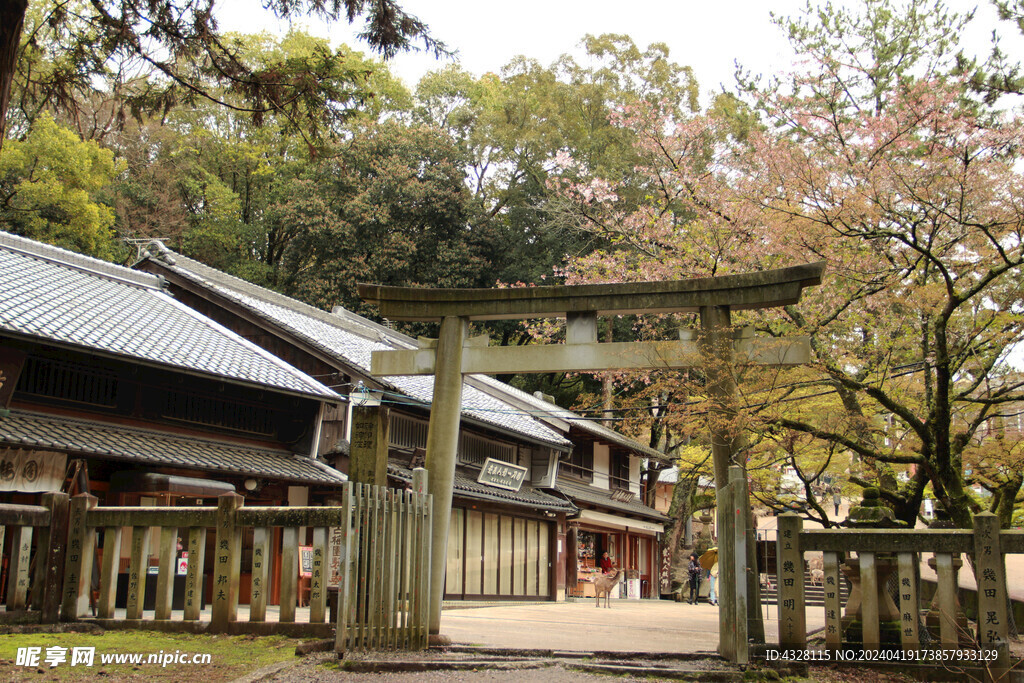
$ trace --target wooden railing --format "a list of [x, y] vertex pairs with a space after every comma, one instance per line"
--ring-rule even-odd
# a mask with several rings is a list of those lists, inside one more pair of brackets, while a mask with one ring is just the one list
[[[96, 507], [97, 498], [84, 494], [71, 498], [67, 565], [64, 573], [62, 619], [69, 621], [86, 617], [98, 530], [103, 531], [96, 619], [103, 625], [245, 633], [285, 633], [327, 636], [333, 629], [327, 618], [329, 569], [332, 565], [331, 532], [335, 533], [333, 565], [338, 572], [336, 650], [427, 647], [431, 497], [426, 493], [425, 472], [418, 470], [413, 493], [349, 483], [342, 488], [339, 505], [323, 507], [243, 507], [244, 498], [231, 492], [220, 496], [216, 508], [146, 507]], [[312, 528], [308, 622], [296, 622], [299, 585], [300, 528]], [[252, 528], [250, 603], [246, 621], [238, 617], [243, 532]], [[171, 620], [178, 537], [187, 543], [188, 561], [181, 618]], [[119, 619], [114, 607], [124, 530], [131, 535], [125, 616]], [[147, 620], [144, 609], [153, 528], [160, 531], [153, 617]], [[280, 571], [271, 579], [273, 529], [281, 528]], [[277, 623], [267, 623], [267, 606], [275, 579], [280, 597]], [[210, 573], [209, 619], [203, 614], [206, 573]], [[206, 558], [208, 530], [214, 532], [213, 558]]]
[[5, 536], [10, 538], [11, 548], [7, 569], [5, 611], [0, 613], [0, 622], [25, 621], [57, 622], [65, 557], [65, 538], [68, 521], [68, 495], [61, 493], [44, 493], [41, 506], [0, 504], [0, 549], [4, 548]]
[[[922, 650], [976, 648], [979, 658], [973, 662], [960, 660], [955, 664], [984, 664], [994, 678], [1007, 672], [1009, 665], [1009, 622], [1004, 553], [1024, 553], [1024, 532], [1000, 530], [997, 518], [989, 512], [974, 516], [974, 529], [940, 529], [888, 530], [871, 529], [803, 530], [801, 517], [787, 513], [778, 517], [779, 646], [783, 649], [804, 650], [807, 646], [806, 611], [804, 601], [804, 553], [822, 551], [825, 595], [825, 649], [838, 652], [854, 647], [870, 650], [885, 648], [909, 651], [901, 661], [943, 661], [941, 657], [922, 654]], [[933, 553], [937, 576], [938, 638], [924, 645], [921, 641], [920, 561], [922, 553]], [[958, 616], [955, 564], [961, 554], [967, 554], [978, 582], [977, 629], [966, 633]], [[859, 584], [860, 606], [856, 620], [847, 608], [845, 639], [843, 606], [840, 599], [841, 565], [845, 561], [846, 574], [856, 578]], [[883, 618], [891, 607], [887, 602], [887, 577], [895, 574], [898, 590], [895, 619]], [[896, 643], [885, 643], [884, 626], [892, 633], [894, 620], [898, 631]], [[852, 620], [860, 626], [851, 643], [849, 628]]]

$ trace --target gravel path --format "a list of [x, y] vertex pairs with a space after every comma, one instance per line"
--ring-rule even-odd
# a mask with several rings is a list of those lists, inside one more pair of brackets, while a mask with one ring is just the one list
[[[341, 681], [388, 681], [399, 682], [410, 681], [442, 682], [465, 681], [481, 682], [486, 681], [516, 683], [535, 680], [553, 683], [580, 683], [609, 682], [609, 676], [573, 671], [556, 665], [539, 668], [517, 668], [510, 670], [443, 671], [368, 673], [354, 673], [337, 669], [337, 658], [332, 652], [307, 656], [300, 663], [264, 677], [261, 681], [273, 681], [281, 683], [321, 683]], [[649, 682], [658, 679], [625, 677], [615, 677], [616, 682], [631, 683]]]

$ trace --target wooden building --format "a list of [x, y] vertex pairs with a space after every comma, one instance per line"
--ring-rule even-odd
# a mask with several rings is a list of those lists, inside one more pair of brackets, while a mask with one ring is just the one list
[[[573, 444], [557, 430], [471, 379], [464, 386], [462, 419], [448, 552], [446, 599], [556, 599], [565, 593], [564, 551], [567, 521], [578, 509], [563, 496], [546, 489], [554, 489], [559, 460], [568, 454]], [[370, 354], [377, 349], [415, 348], [416, 341], [338, 307], [332, 314], [225, 274], [153, 243], [136, 268], [165, 278], [176, 298], [345, 394], [352, 395], [364, 389], [380, 393], [388, 414], [389, 478], [394, 486], [404, 486], [411, 481], [411, 468], [422, 464], [433, 388], [432, 377], [375, 377], [370, 374]], [[346, 472], [352, 426], [351, 401], [344, 406], [325, 409], [319, 454]], [[485, 476], [491, 465], [521, 474], [513, 487]]]
[[[232, 490], [246, 497], [246, 505], [279, 504], [328, 494], [344, 483], [346, 477], [317, 457], [321, 450], [321, 414], [344, 399], [321, 383], [170, 296], [161, 278], [0, 232], [0, 503], [36, 503], [44, 491], [91, 492], [102, 505], [212, 505], [217, 495]], [[121, 558], [128, 558], [127, 535]]]
[[600, 571], [599, 560], [607, 550], [614, 566], [626, 569], [628, 579], [621, 583], [621, 597], [638, 598], [658, 598], [661, 557], [660, 542], [668, 516], [644, 504], [646, 497], [646, 482], [642, 475], [644, 468], [664, 468], [670, 461], [669, 457], [594, 421], [559, 407], [540, 395], [530, 395], [489, 378], [474, 378], [511, 402], [530, 412], [567, 436], [574, 445], [568, 457], [559, 463], [556, 484], [557, 491], [573, 502], [579, 511], [569, 522], [564, 563], [568, 594], [585, 598], [593, 594], [590, 579]]

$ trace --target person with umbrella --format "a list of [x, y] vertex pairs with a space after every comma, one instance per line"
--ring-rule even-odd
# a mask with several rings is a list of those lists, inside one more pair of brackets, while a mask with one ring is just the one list
[[716, 586], [718, 574], [718, 554], [717, 547], [712, 547], [702, 554], [699, 560], [701, 567], [709, 571], [710, 588], [709, 589], [709, 604], [717, 606], [717, 601]]

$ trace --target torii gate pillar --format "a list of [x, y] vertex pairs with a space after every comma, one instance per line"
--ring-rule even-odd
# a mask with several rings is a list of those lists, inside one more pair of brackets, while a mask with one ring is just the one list
[[439, 635], [441, 607], [444, 591], [447, 541], [450, 519], [461, 411], [462, 387], [462, 354], [468, 331], [468, 319], [454, 316], [446, 316], [442, 321], [436, 351], [436, 366], [433, 399], [428, 429], [425, 467], [429, 475], [428, 490], [433, 500], [432, 515], [434, 522], [431, 532], [431, 556], [429, 632], [433, 637]]
[[[375, 376], [434, 374], [434, 396], [429, 425], [426, 464], [434, 507], [430, 568], [429, 625], [431, 636], [439, 636], [447, 554], [447, 541], [458, 439], [463, 374], [570, 372], [705, 367], [713, 406], [709, 419], [717, 491], [721, 593], [719, 650], [732, 661], [746, 661], [747, 637], [764, 640], [756, 571], [746, 570], [755, 567], [754, 545], [736, 537], [737, 526], [746, 528], [750, 513], [743, 462], [738, 462], [742, 433], [736, 423], [738, 399], [733, 370], [737, 354], [747, 364], [790, 365], [808, 362], [809, 339], [734, 339], [730, 325], [731, 311], [797, 304], [804, 287], [820, 284], [825, 264], [821, 262], [770, 271], [680, 281], [502, 289], [422, 289], [359, 284], [359, 295], [367, 302], [378, 304], [382, 316], [392, 320], [441, 321], [440, 339], [413, 350], [373, 351], [371, 371]], [[603, 314], [699, 312], [703, 330], [698, 341], [598, 343], [596, 318]], [[565, 316], [568, 323], [566, 344], [512, 347], [487, 347], [468, 343], [467, 332], [470, 320], [548, 318]], [[736, 566], [747, 574], [743, 586], [737, 583]], [[735, 557], [737, 548], [745, 548], [746, 561]], [[728, 467], [739, 466], [732, 484]]]

